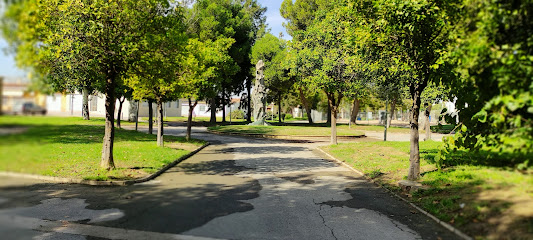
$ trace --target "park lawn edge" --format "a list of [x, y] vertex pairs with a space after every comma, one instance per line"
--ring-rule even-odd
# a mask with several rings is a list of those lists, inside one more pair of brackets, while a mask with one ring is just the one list
[[[217, 125], [208, 127], [207, 130], [212, 133], [219, 134], [235, 135], [244, 136], [260, 137], [269, 138], [293, 139], [310, 138], [330, 138], [331, 134], [330, 127], [310, 127], [288, 126], [277, 126], [273, 125], [267, 126], [234, 125]], [[273, 132], [261, 132], [260, 128], [280, 129], [284, 128], [295, 129], [301, 128], [302, 130], [309, 129], [318, 130], [316, 129], [325, 130], [324, 134], [296, 134], [286, 131], [281, 134], [275, 131]], [[349, 130], [354, 132], [348, 135], [344, 129], [337, 129], [337, 138], [354, 138], [365, 137], [364, 132], [355, 130]], [[235, 128], [239, 128], [246, 129], [243, 131]], [[253, 128], [257, 128], [257, 132], [256, 130], [249, 130]]]
[[[519, 174], [515, 171], [487, 166], [474, 166], [462, 165], [447, 168], [440, 172], [435, 168], [429, 168], [427, 164], [421, 170], [423, 176], [419, 182], [428, 184], [431, 188], [410, 194], [402, 191], [396, 182], [406, 178], [394, 178], [394, 171], [387, 173], [375, 173], [369, 169], [363, 170], [357, 167], [354, 161], [345, 161], [346, 156], [331, 152], [331, 145], [316, 148], [321, 152], [339, 163], [353, 170], [369, 181], [379, 186], [399, 198], [420, 209], [438, 223], [449, 229], [460, 229], [458, 235], [466, 239], [480, 239], [499, 239], [506, 236], [512, 239], [529, 239], [533, 234], [530, 229], [533, 222], [531, 209], [518, 219], [509, 214], [514, 221], [506, 226], [511, 227], [502, 231], [493, 229], [501, 228], [501, 223], [490, 222], [495, 218], [499, 218], [499, 214], [509, 213], [518, 210], [528, 209], [528, 204], [518, 204], [515, 199], [521, 200], [526, 199], [531, 203], [533, 194], [531, 190], [532, 180], [529, 175], [524, 174], [523, 178], [524, 186], [520, 186], [512, 180], [506, 180], [504, 184], [514, 184], [513, 188], [506, 193], [511, 193], [509, 203], [497, 198], [488, 200], [478, 196], [494, 196], [494, 192], [498, 193], [501, 188], [502, 183], [494, 182], [495, 186], [486, 186], [494, 183], [490, 176], [484, 183], [467, 185], [457, 184], [457, 177], [446, 172], [475, 171], [471, 174], [482, 174], [486, 172], [493, 172], [498, 177], [508, 175]], [[436, 179], [450, 182], [444, 188], [438, 187], [438, 182], [435, 186]], [[464, 208], [446, 206], [445, 201], [465, 206]], [[480, 213], [468, 208], [480, 209], [480, 207], [485, 209]], [[459, 214], [462, 218], [460, 222], [456, 219]], [[479, 190], [475, 193], [469, 191], [473, 189]], [[437, 179], [444, 175], [446, 179]], [[517, 190], [525, 189], [523, 193]], [[421, 158], [421, 163], [425, 161]], [[473, 197], [476, 193], [478, 197]], [[428, 178], [423, 177], [427, 174]], [[530, 226], [528, 227], [528, 218]]]
[[140, 183], [146, 182], [154, 179], [162, 174], [171, 168], [193, 156], [204, 148], [211, 144], [207, 142], [201, 146], [194, 150], [186, 154], [179, 157], [179, 158], [163, 167], [156, 172], [145, 176], [133, 179], [127, 180], [97, 180], [85, 179], [62, 177], [58, 177], [42, 175], [0, 171], [0, 176], [7, 176], [41, 180], [49, 181], [59, 183], [70, 183], [87, 185], [100, 186], [125, 186]]

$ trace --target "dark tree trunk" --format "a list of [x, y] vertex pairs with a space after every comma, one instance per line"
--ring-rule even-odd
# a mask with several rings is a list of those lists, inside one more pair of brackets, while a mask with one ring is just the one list
[[280, 93], [278, 96], [278, 122], [281, 123], [282, 123], [282, 119], [281, 106], [281, 99], [282, 95]]
[[216, 97], [213, 97], [211, 100], [211, 113], [210, 122], [211, 124], [215, 124], [216, 122], [216, 104], [215, 99], [216, 101]]
[[328, 104], [327, 111], [327, 122], [325, 122], [329, 125], [331, 125], [331, 123], [332, 117], [331, 119], [332, 113], [332, 108], [330, 104]]
[[148, 102], [148, 130], [149, 134], [153, 134], [153, 105], [153, 100], [149, 99]]
[[187, 121], [187, 126], [186, 139], [188, 142], [191, 138], [192, 118], [192, 117], [194, 109], [198, 102], [196, 99], [193, 105], [192, 102], [190, 98], [188, 99], [189, 103], [189, 113]]
[[387, 128], [389, 128], [391, 124], [391, 122], [394, 118], [395, 109], [396, 105], [396, 97], [393, 97], [392, 102], [391, 100], [391, 105], [390, 114], [388, 116], [387, 124]]
[[82, 115], [84, 120], [90, 120], [89, 111], [89, 91], [85, 86], [82, 91]]
[[300, 98], [305, 109], [307, 113], [308, 121], [311, 125], [313, 122], [311, 114], [311, 108], [310, 104], [309, 104], [307, 99], [304, 94], [302, 87], [301, 88], [300, 86], [299, 91]]
[[117, 127], [120, 128], [121, 128], [121, 117], [123, 104], [125, 100], [125, 97], [123, 96], [119, 98], [119, 105], [117, 117]]
[[226, 121], [226, 111], [225, 106], [226, 108], [225, 102], [226, 98], [225, 97], [225, 93], [223, 89], [222, 99], [221, 104], [222, 102], [222, 122], [225, 123]]
[[419, 179], [420, 175], [420, 166], [419, 143], [419, 118], [421, 99], [421, 94], [423, 90], [427, 84], [427, 79], [425, 82], [418, 84], [411, 84], [410, 89], [411, 97], [413, 101], [413, 104], [411, 109], [410, 122], [410, 164], [408, 176], [408, 180], [415, 180]]
[[163, 103], [162, 99], [158, 99], [157, 102], [157, 110], [158, 114], [157, 119], [157, 146], [162, 147], [164, 146], [164, 141], [163, 136], [164, 132], [163, 125]]
[[426, 108], [425, 113], [426, 124], [425, 126], [426, 136], [424, 140], [426, 141], [431, 139], [430, 121], [430, 113], [432, 108], [432, 104], [430, 102]]
[[116, 98], [115, 97], [115, 85], [114, 76], [107, 79], [105, 92], [106, 98], [105, 105], [106, 111], [105, 128], [105, 132], [103, 140], [103, 145], [101, 162], [100, 164], [101, 168], [108, 170], [115, 168], [113, 156], [114, 134], [114, 115]]
[[247, 87], [247, 100], [246, 98], [247, 104], [247, 113], [246, 117], [248, 122], [251, 122], [251, 116], [252, 112], [251, 107], [251, 79], [253, 78], [248, 78], [247, 83], [246, 81]]
[[350, 122], [352, 125], [356, 125], [357, 117], [357, 116], [359, 112], [360, 104], [360, 100], [357, 98], [355, 98], [353, 102], [351, 114], [350, 118]]

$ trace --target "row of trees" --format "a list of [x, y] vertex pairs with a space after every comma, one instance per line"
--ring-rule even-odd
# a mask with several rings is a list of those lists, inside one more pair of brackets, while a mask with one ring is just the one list
[[[249, 58], [252, 44], [264, 28], [264, 10], [255, 0], [222, 0], [218, 1], [198, 0], [191, 4], [187, 1], [147, 0], [124, 0], [102, 1], [74, 0], [55, 1], [22, 0], [11, 2], [3, 17], [3, 33], [15, 52], [17, 63], [32, 72], [35, 79], [53, 91], [82, 91], [85, 97], [89, 92], [96, 91], [105, 95], [106, 116], [101, 163], [101, 168], [114, 169], [113, 152], [115, 103], [118, 97], [123, 103], [125, 96], [138, 100], [144, 99], [157, 103], [158, 119], [157, 144], [163, 147], [162, 103], [180, 98], [188, 98], [191, 112], [200, 98], [211, 101], [211, 111], [215, 112], [219, 103], [223, 109], [231, 94], [242, 92], [245, 79], [250, 87], [251, 77], [249, 71], [251, 62]], [[188, 140], [190, 136], [191, 113], [189, 114]]]
[[419, 136], [419, 117], [424, 98], [428, 104], [425, 116], [429, 117], [431, 102], [437, 99], [457, 99], [458, 107], [463, 126], [463, 133], [456, 137], [455, 144], [474, 150], [486, 146], [494, 146], [527, 154], [532, 144], [532, 76], [531, 66], [532, 59], [531, 14], [532, 2], [526, 0], [509, 2], [468, 0], [461, 1], [383, 0], [284, 0], [280, 10], [282, 15], [287, 21], [285, 27], [293, 39], [288, 43], [268, 34], [259, 40], [252, 50], [252, 60], [264, 59], [266, 65], [265, 76], [269, 87], [278, 100], [292, 86], [299, 91], [302, 104], [309, 111], [306, 90], [310, 92], [322, 91], [327, 97], [331, 123], [331, 143], [336, 144], [336, 118], [342, 98], [353, 99], [355, 113], [361, 101], [372, 91], [396, 103], [405, 93], [411, 100], [410, 118], [411, 139], [409, 179], [414, 180], [420, 177]]

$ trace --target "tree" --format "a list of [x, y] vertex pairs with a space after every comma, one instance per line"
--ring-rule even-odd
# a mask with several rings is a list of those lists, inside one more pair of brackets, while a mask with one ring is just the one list
[[321, 9], [315, 14], [315, 18], [312, 25], [308, 26], [305, 31], [298, 33], [303, 35], [301, 43], [303, 47], [298, 54], [303, 63], [304, 69], [310, 73], [303, 81], [312, 87], [323, 90], [327, 97], [328, 101], [328, 106], [331, 111], [331, 144], [337, 144], [336, 129], [336, 125], [337, 115], [341, 101], [345, 96], [354, 94], [359, 87], [363, 85], [364, 78], [361, 69], [356, 69], [362, 65], [362, 60], [357, 52], [358, 47], [355, 45], [345, 44], [344, 40], [350, 31], [349, 28], [356, 22], [356, 18], [352, 18], [351, 14], [347, 14], [352, 10], [346, 1], [336, 1], [331, 3], [335, 7], [330, 9]]
[[457, 78], [445, 84], [451, 91], [452, 97], [457, 96], [456, 106], [465, 131], [458, 132], [447, 147], [451, 150], [457, 148], [464, 148], [471, 151], [485, 150], [491, 158], [498, 157], [502, 162], [506, 162], [512, 165], [524, 167], [531, 166], [532, 162], [528, 156], [533, 148], [533, 99], [532, 95], [533, 87], [533, 40], [531, 31], [533, 24], [531, 17], [533, 13], [533, 2], [529, 0], [505, 1], [491, 1], [467, 0], [461, 13], [462, 18], [459, 26], [455, 32], [455, 42], [452, 56], [457, 66], [457, 71], [461, 74], [461, 78]]
[[106, 96], [105, 104], [106, 110], [105, 131], [102, 150], [101, 167], [105, 169], [114, 169], [113, 153], [114, 131], [114, 115], [116, 96], [116, 88], [121, 85], [121, 78], [126, 75], [139, 52], [139, 47], [147, 30], [144, 24], [148, 22], [149, 13], [158, 8], [165, 1], [149, 0], [140, 0], [96, 1], [88, 2], [79, 0], [53, 1], [39, 1], [29, 0], [22, 3], [26, 7], [15, 20], [18, 31], [17, 55], [20, 54], [20, 59], [26, 59], [28, 64], [43, 76], [44, 80], [56, 85], [63, 84], [67, 86], [78, 86], [76, 80], [85, 79], [91, 82], [91, 86]]
[[231, 56], [231, 61], [227, 61], [224, 67], [219, 68], [220, 73], [217, 79], [213, 78], [211, 88], [208, 92], [208, 96], [211, 107], [211, 123], [217, 122], [215, 114], [217, 109], [224, 109], [230, 98], [233, 93], [240, 93], [243, 87], [244, 80], [252, 78], [247, 70], [251, 67], [249, 56], [253, 42], [256, 36], [264, 24], [264, 19], [263, 15], [266, 9], [261, 7], [255, 0], [236, 1], [230, 0], [224, 0], [212, 1], [203, 0], [196, 1], [190, 13], [190, 32], [197, 36], [200, 41], [204, 42], [207, 40], [214, 42], [221, 38], [233, 38], [235, 41], [227, 53]]
[[175, 100], [182, 96], [184, 91], [184, 76], [187, 69], [185, 62], [188, 37], [185, 30], [186, 26], [184, 20], [183, 11], [181, 7], [160, 4], [158, 8], [151, 10], [149, 16], [150, 21], [144, 26], [147, 30], [145, 41], [139, 47], [141, 50], [138, 61], [134, 62], [134, 70], [130, 72], [130, 76], [125, 79], [125, 83], [133, 89], [133, 96], [137, 99], [143, 99], [147, 98], [154, 99], [157, 105], [158, 118], [157, 119], [157, 145], [163, 148], [164, 144], [163, 133], [164, 133], [163, 124], [163, 102]]
[[202, 42], [195, 38], [189, 40], [187, 47], [187, 55], [184, 76], [184, 96], [188, 98], [189, 107], [189, 111], [187, 123], [186, 139], [190, 140], [191, 136], [192, 118], [194, 109], [198, 103], [198, 99], [202, 99], [206, 97], [206, 91], [203, 90], [210, 88], [210, 79], [216, 78], [219, 73], [220, 75], [219, 67], [223, 66], [225, 62], [231, 60], [227, 52], [230, 47], [235, 41], [231, 38], [219, 38], [216, 42], [212, 42], [209, 40]]
[[409, 72], [412, 77], [407, 80], [406, 84], [409, 88], [409, 92], [413, 102], [410, 121], [411, 133], [410, 165], [408, 179], [415, 180], [420, 177], [420, 167], [418, 121], [421, 104], [421, 97], [424, 90], [430, 82], [439, 83], [444, 79], [454, 79], [451, 65], [446, 59], [446, 52], [450, 43], [450, 34], [455, 26], [454, 24], [457, 20], [458, 7], [456, 3], [445, 1], [424, 1], [418, 0], [402, 1], [398, 0], [390, 1], [375, 1], [376, 12], [366, 11], [365, 16], [376, 24], [373, 31], [375, 42], [375, 48], [393, 63], [393, 68], [397, 68], [401, 71]]

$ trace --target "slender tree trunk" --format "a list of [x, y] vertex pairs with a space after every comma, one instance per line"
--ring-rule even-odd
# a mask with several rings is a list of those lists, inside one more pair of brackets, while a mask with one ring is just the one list
[[337, 145], [337, 136], [336, 125], [337, 121], [336, 112], [337, 111], [333, 110], [331, 112], [331, 144]]
[[114, 134], [114, 115], [116, 98], [115, 97], [115, 85], [114, 76], [107, 79], [105, 92], [106, 96], [105, 107], [106, 111], [105, 128], [105, 132], [103, 140], [102, 159], [101, 157], [100, 167], [107, 170], [113, 169], [115, 168], [113, 156]]
[[299, 93], [301, 101], [307, 113], [308, 121], [311, 125], [313, 122], [313, 120], [311, 114], [311, 107], [307, 100], [307, 99], [304, 94], [302, 87], [299, 88]]
[[164, 134], [163, 130], [163, 103], [161, 98], [157, 100], [157, 110], [158, 114], [157, 119], [157, 146], [162, 147], [164, 146], [164, 142], [163, 135]]
[[85, 86], [82, 91], [82, 115], [84, 120], [90, 120], [89, 111], [89, 91]]
[[216, 101], [215, 103], [216, 97], [213, 97], [211, 100], [211, 115], [210, 122], [211, 124], [215, 124], [216, 122]]
[[136, 102], [137, 106], [136, 110], [135, 125], [135, 131], [139, 130], [138, 129], [139, 113], [140, 104], [140, 100]]
[[282, 123], [282, 119], [281, 106], [281, 96], [282, 98], [281, 92], [278, 96], [278, 122], [281, 123]]
[[246, 101], [247, 101], [247, 112], [246, 119], [247, 117], [247, 122], [251, 122], [251, 116], [252, 112], [251, 105], [251, 80], [253, 79], [248, 77], [248, 79], [246, 83], [247, 85], [247, 93], [248, 93]]
[[408, 180], [415, 180], [419, 179], [420, 175], [420, 167], [419, 144], [419, 118], [421, 98], [420, 97], [421, 92], [417, 89], [412, 95], [413, 104], [411, 109], [410, 122], [410, 164], [408, 176]]
[[148, 122], [149, 126], [148, 128], [149, 134], [153, 134], [153, 105], [153, 100], [149, 99], [148, 102]]
[[394, 115], [396, 103], [396, 97], [393, 97], [392, 101], [391, 102], [391, 106], [390, 113], [388, 117], [387, 124], [387, 128], [389, 128], [391, 124], [391, 122], [394, 118]]
[[327, 120], [326, 124], [331, 125], [332, 115], [332, 108], [330, 104], [328, 104], [327, 111]]
[[360, 100], [357, 98], [355, 98], [353, 102], [351, 114], [350, 121], [352, 125], [356, 125], [357, 118], [358, 112], [359, 114]]
[[225, 97], [225, 93], [223, 89], [222, 100], [222, 122], [225, 123], [226, 121], [226, 110], [225, 106], [226, 108], [225, 102], [226, 98]]
[[188, 99], [189, 103], [189, 113], [187, 121], [187, 128], [186, 135], [186, 139], [188, 142], [191, 138], [192, 118], [192, 117], [194, 109], [198, 102], [196, 99], [193, 105], [192, 102], [190, 98]]
[[119, 105], [117, 117], [117, 127], [120, 128], [121, 128], [121, 116], [123, 104], [125, 100], [125, 97], [123, 96], [119, 98]]
[[432, 104], [430, 103], [429, 103], [425, 111], [426, 124], [425, 126], [426, 136], [424, 140], [426, 141], [431, 139], [430, 121], [430, 113], [432, 108]]

